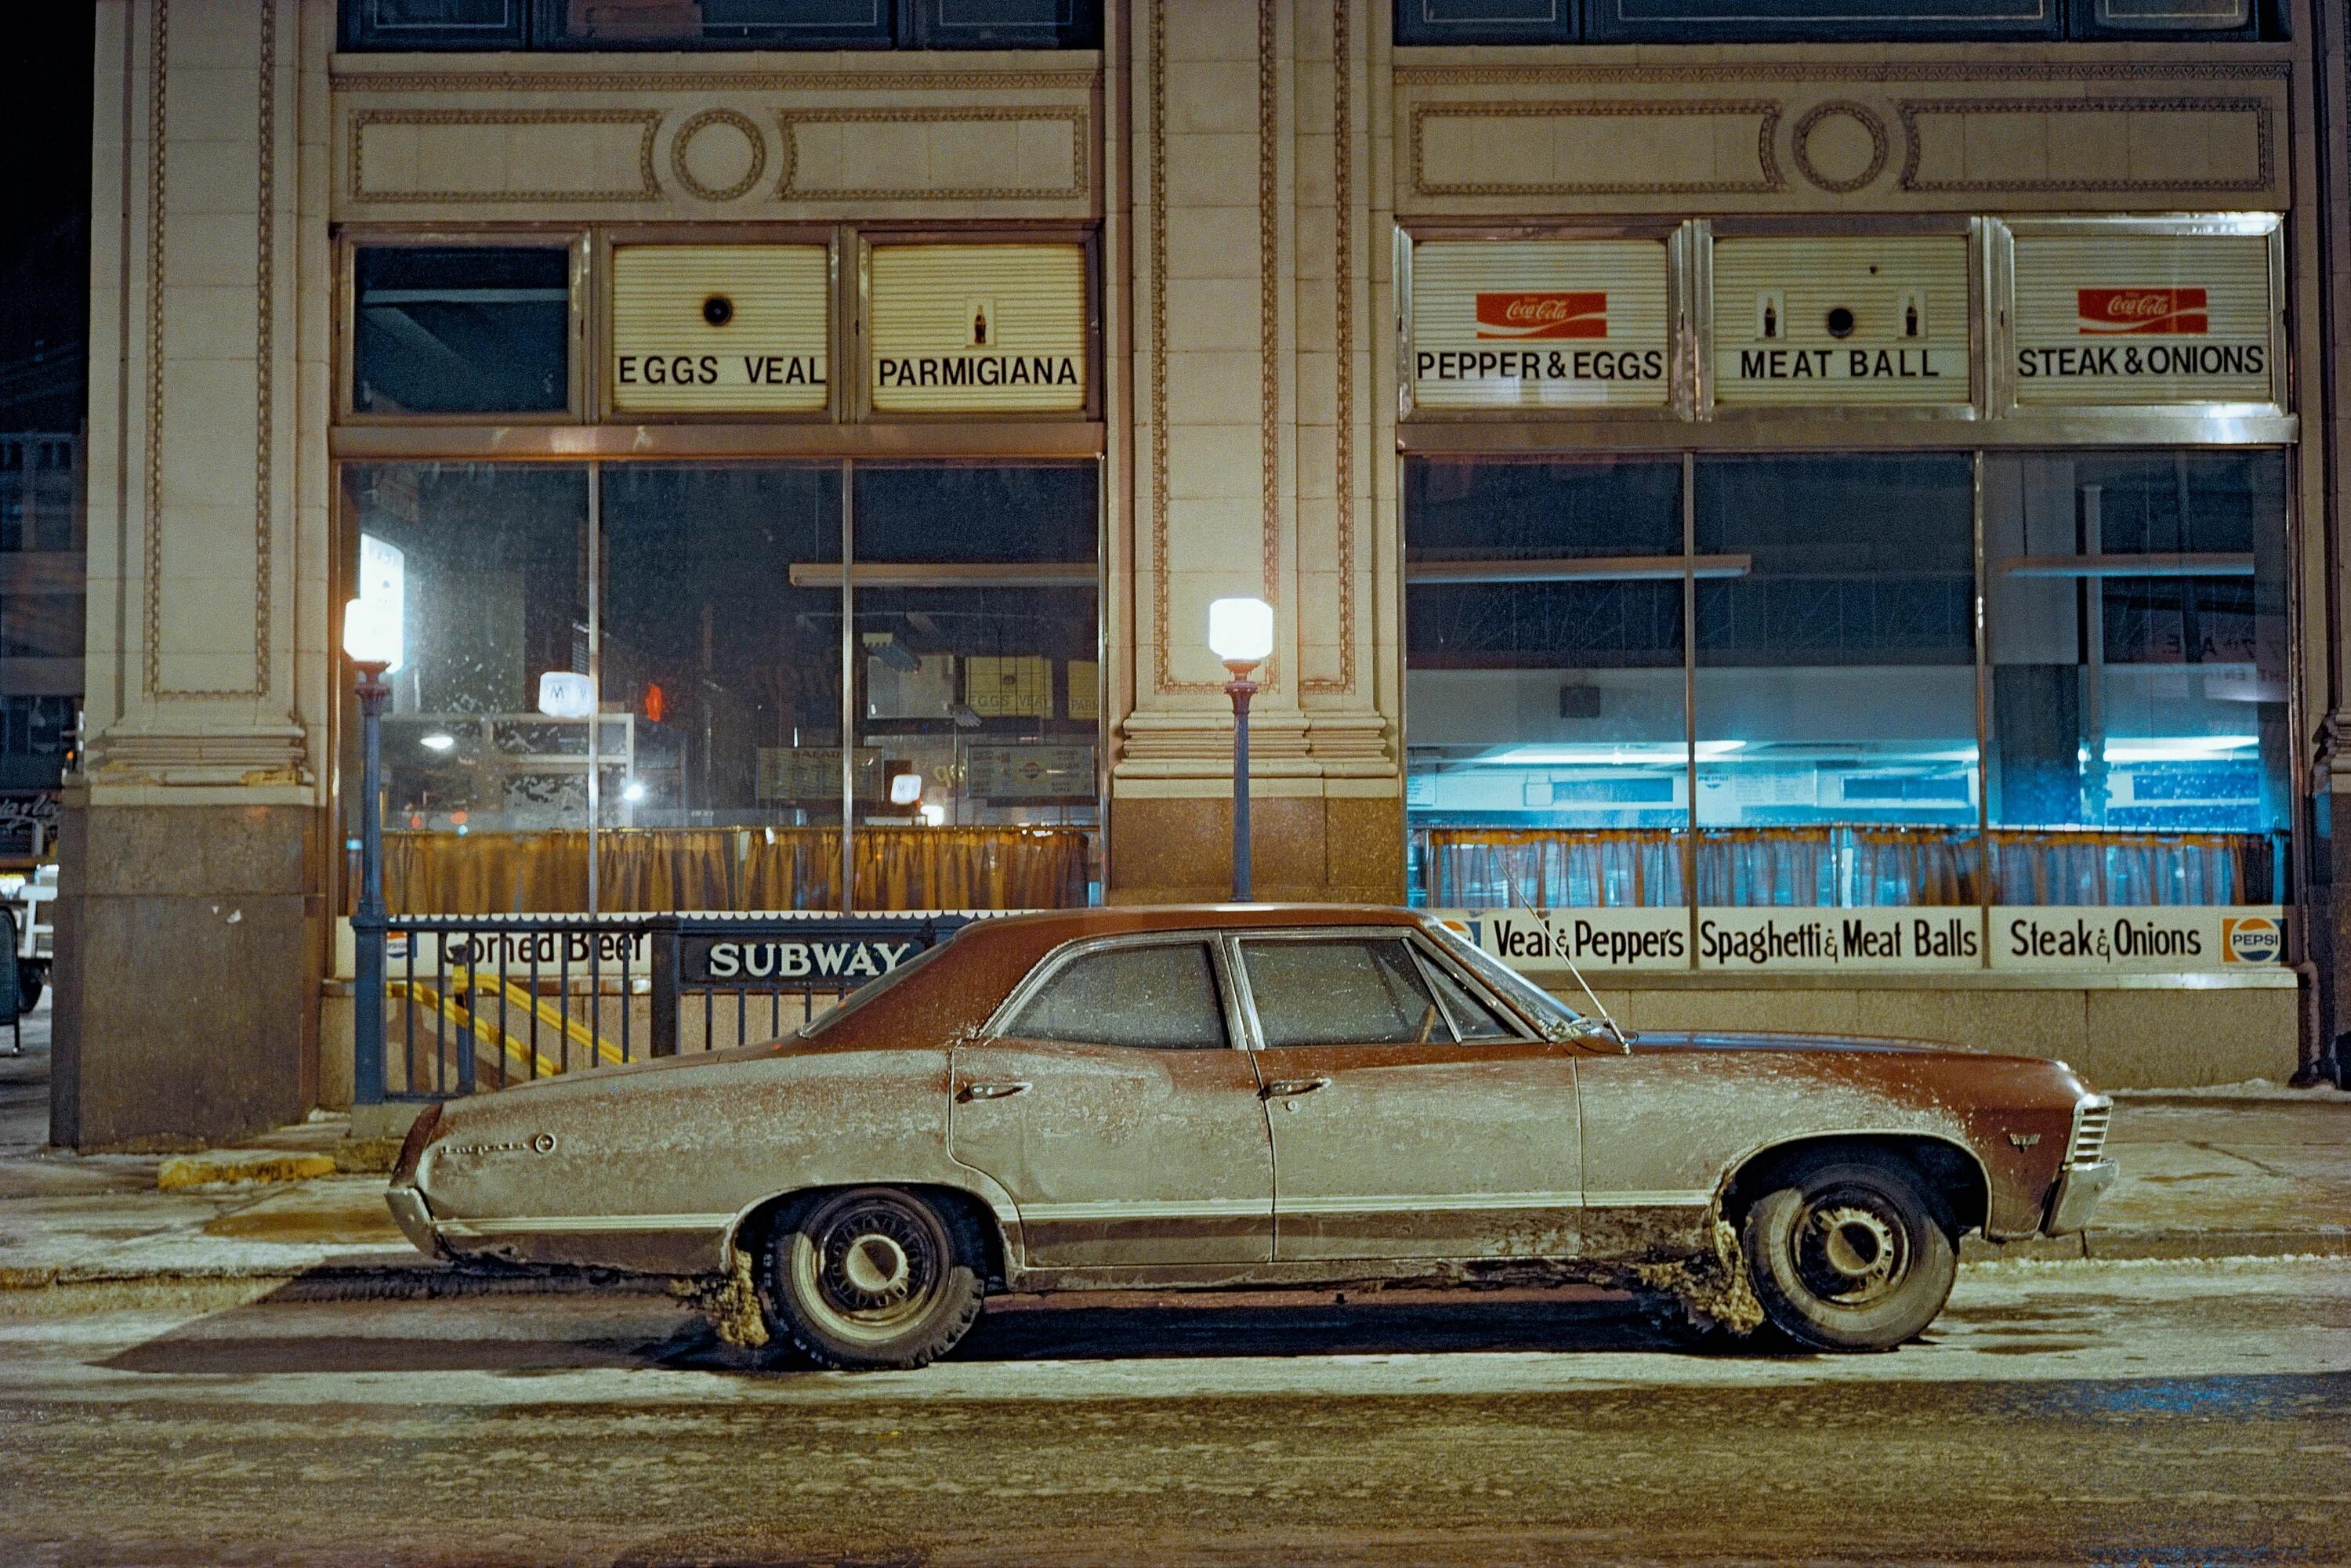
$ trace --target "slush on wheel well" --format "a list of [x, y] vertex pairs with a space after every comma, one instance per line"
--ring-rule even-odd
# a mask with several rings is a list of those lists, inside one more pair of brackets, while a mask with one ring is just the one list
[[1954, 1145], [1932, 1137], [1892, 1134], [1843, 1134], [1798, 1140], [1760, 1151], [1738, 1169], [1726, 1190], [1723, 1204], [1724, 1216], [1737, 1224], [1751, 1203], [1779, 1185], [1783, 1175], [1802, 1162], [1831, 1153], [1895, 1159], [1917, 1171], [1925, 1192], [1940, 1207], [1940, 1217], [1954, 1239], [1984, 1224], [1989, 1197], [1984, 1173], [1972, 1156]]

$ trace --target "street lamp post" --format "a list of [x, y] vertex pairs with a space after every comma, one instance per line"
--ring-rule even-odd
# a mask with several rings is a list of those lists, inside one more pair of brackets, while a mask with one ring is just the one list
[[362, 760], [360, 837], [361, 881], [351, 925], [354, 940], [354, 1103], [372, 1105], [382, 1103], [387, 912], [382, 886], [381, 715], [392, 690], [384, 674], [398, 660], [400, 628], [381, 604], [360, 598], [346, 605], [343, 647], [356, 672], [355, 688], [361, 720]]
[[1249, 676], [1273, 649], [1274, 616], [1270, 603], [1252, 598], [1229, 598], [1214, 601], [1209, 607], [1209, 646], [1232, 676], [1224, 688], [1233, 703], [1235, 725], [1233, 803], [1232, 900], [1237, 903], [1252, 902], [1249, 720], [1250, 700], [1260, 688]]

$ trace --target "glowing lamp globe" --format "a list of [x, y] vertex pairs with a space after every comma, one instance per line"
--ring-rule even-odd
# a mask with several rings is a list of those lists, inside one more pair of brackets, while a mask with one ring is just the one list
[[348, 602], [343, 623], [343, 651], [356, 664], [386, 672], [401, 664], [402, 632], [397, 606], [380, 600], [359, 598]]
[[1219, 661], [1237, 670], [1249, 668], [1270, 657], [1274, 643], [1274, 611], [1269, 603], [1257, 598], [1226, 598], [1214, 601], [1209, 607], [1208, 644]]

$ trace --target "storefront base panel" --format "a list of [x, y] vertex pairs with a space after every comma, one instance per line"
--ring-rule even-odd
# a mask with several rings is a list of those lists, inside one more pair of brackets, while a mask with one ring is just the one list
[[[1952, 1043], [1970, 1049], [2063, 1059], [2101, 1089], [2190, 1087], [2263, 1079], [2283, 1084], [2296, 1071], [2299, 1005], [2293, 975], [2264, 974], [2258, 984], [2216, 984], [2212, 977], [2135, 976], [2093, 980], [1994, 977], [1954, 982], [1855, 987], [1838, 977], [1792, 976], [1775, 982], [1693, 977], [1690, 983], [1624, 985], [1614, 977], [1594, 988], [1612, 1013], [1630, 1030], [1756, 1030], [1884, 1037]], [[1540, 979], [1570, 1005], [1589, 1009], [1570, 977], [1545, 971]]]
[[231, 1141], [300, 1118], [313, 1105], [318, 1083], [315, 1020], [317, 900], [309, 894], [316, 812], [301, 807], [138, 806], [70, 807], [65, 814], [60, 861], [75, 869], [59, 904], [51, 1141], [81, 1149], [161, 1148]]
[[[1252, 889], [1259, 901], [1395, 904], [1404, 900], [1403, 807], [1397, 797], [1252, 795]], [[1105, 899], [1113, 904], [1159, 904], [1225, 901], [1231, 893], [1231, 801], [1227, 798], [1120, 796], [1111, 802], [1110, 863]]]

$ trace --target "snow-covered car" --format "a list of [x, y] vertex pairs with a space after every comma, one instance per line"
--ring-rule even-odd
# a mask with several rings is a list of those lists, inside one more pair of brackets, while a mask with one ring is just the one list
[[1343, 1286], [1377, 1281], [1598, 1280], [1679, 1298], [1694, 1323], [1741, 1333], [1761, 1326], [1817, 1350], [1886, 1349], [1922, 1332], [1946, 1302], [1962, 1235], [2009, 1239], [2079, 1230], [2116, 1170], [2101, 1155], [2109, 1103], [2061, 1062], [1886, 1040], [1625, 1031], [1573, 1010], [1436, 921], [1400, 908], [1254, 904], [1079, 910], [975, 921], [786, 1040], [570, 1075], [426, 1109], [400, 1153], [388, 1199], [406, 1235], [436, 1256], [702, 1277], [776, 1339], [835, 1367], [918, 1366], [955, 1345], [994, 1291]]

